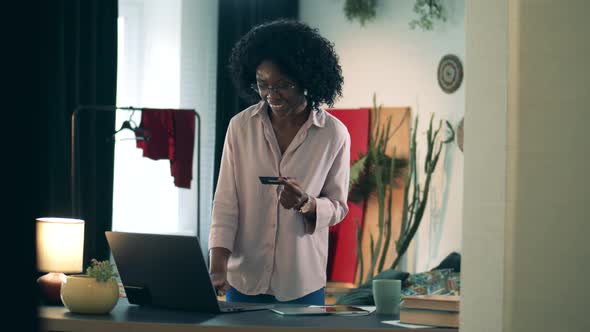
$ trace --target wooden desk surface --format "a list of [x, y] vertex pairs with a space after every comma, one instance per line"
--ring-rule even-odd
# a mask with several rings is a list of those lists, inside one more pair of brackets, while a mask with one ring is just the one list
[[[39, 308], [39, 320], [42, 331], [82, 331], [86, 332], [101, 331], [143, 331], [147, 332], [158, 331], [169, 331], [173, 332], [188, 331], [238, 331], [242, 332], [257, 331], [285, 331], [289, 332], [302, 331], [344, 331], [348, 332], [363, 331], [373, 331], [385, 329], [394, 330], [410, 330], [403, 328], [381, 323], [382, 320], [392, 320], [396, 317], [384, 317], [373, 314], [357, 317], [335, 316], [307, 316], [287, 317], [276, 314], [270, 311], [259, 311], [223, 314], [206, 314], [141, 307], [134, 305], [129, 305], [126, 299], [121, 299], [111, 313], [107, 315], [88, 315], [74, 314], [59, 306], [43, 306]], [[457, 331], [457, 329], [422, 329], [419, 331]]]

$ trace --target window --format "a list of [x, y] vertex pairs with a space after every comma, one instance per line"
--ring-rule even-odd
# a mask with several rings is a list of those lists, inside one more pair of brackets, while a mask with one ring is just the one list
[[[217, 1], [161, 0], [140, 1], [136, 0], [119, 0], [119, 27], [117, 99], [117, 106], [169, 108], [193, 108], [200, 114], [202, 133], [196, 132], [193, 173], [193, 179], [190, 190], [175, 187], [170, 172], [169, 160], [154, 160], [142, 157], [142, 150], [137, 148], [132, 131], [117, 134], [115, 153], [113, 212], [113, 230], [152, 233], [200, 234], [202, 245], [205, 249], [209, 226], [212, 195], [213, 157], [217, 52]], [[130, 118], [139, 126], [142, 112], [117, 111], [116, 128]], [[197, 148], [200, 144], [202, 162], [197, 166]], [[197, 193], [196, 177], [200, 176], [200, 189]], [[200, 195], [200, 204], [196, 203]]]

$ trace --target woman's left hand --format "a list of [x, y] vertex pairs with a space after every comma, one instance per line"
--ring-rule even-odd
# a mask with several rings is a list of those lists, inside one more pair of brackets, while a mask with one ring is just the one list
[[302, 188], [300, 184], [294, 178], [290, 178], [280, 177], [280, 183], [283, 187], [280, 193], [279, 200], [282, 206], [286, 209], [290, 209], [297, 208], [303, 204], [308, 198], [307, 194]]

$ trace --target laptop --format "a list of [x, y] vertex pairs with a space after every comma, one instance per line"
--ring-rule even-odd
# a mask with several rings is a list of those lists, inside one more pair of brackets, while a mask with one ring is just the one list
[[198, 238], [194, 236], [154, 234], [106, 231], [106, 237], [110, 248], [129, 303], [138, 305], [206, 313], [223, 313], [270, 309], [275, 306], [271, 304], [226, 302], [218, 301], [215, 290], [211, 282], [205, 260], [202, 254]]

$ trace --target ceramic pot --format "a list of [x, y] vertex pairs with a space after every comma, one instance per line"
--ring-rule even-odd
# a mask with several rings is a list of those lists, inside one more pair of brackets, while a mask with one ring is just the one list
[[95, 278], [84, 275], [70, 275], [62, 282], [61, 289], [61, 298], [64, 305], [68, 310], [75, 313], [92, 314], [104, 314], [108, 313], [113, 309], [117, 302], [119, 297], [119, 290], [116, 280], [112, 279], [104, 282], [98, 282]]

